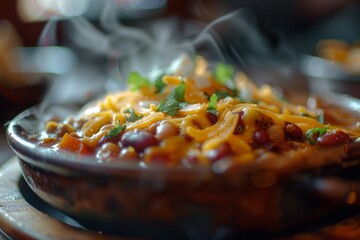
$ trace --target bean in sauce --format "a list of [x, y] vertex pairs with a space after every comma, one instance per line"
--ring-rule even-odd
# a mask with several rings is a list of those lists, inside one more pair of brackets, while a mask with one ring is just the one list
[[147, 148], [151, 146], [154, 146], [159, 144], [159, 142], [155, 135], [151, 133], [144, 130], [135, 130], [127, 132], [121, 137], [121, 142], [124, 147], [132, 147], [138, 152], [142, 152]]

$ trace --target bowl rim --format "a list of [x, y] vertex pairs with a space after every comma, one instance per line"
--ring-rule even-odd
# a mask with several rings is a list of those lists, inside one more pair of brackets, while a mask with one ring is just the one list
[[330, 81], [334, 81], [344, 83], [356, 83], [354, 84], [360, 83], [360, 75], [348, 72], [343, 68], [336, 62], [322, 58], [318, 56], [308, 54], [304, 54], [300, 56], [299, 64], [299, 68], [301, 73], [308, 77], [323, 80]]
[[[41, 145], [28, 139], [22, 135], [22, 131], [21, 120], [31, 119], [38, 124], [45, 122], [42, 118], [44, 113], [47, 113], [48, 109], [54, 105], [50, 105], [44, 108], [42, 105], [36, 105], [23, 111], [7, 124], [6, 129], [7, 142], [15, 153], [21, 160], [44, 169], [71, 174], [78, 173], [79, 175], [86, 174], [121, 175], [140, 176], [155, 178], [162, 178], [166, 176], [176, 179], [193, 179], [195, 175], [201, 179], [206, 179], [216, 176], [221, 176], [226, 174], [226, 170], [222, 172], [215, 171], [212, 166], [203, 165], [188, 167], [170, 167], [163, 165], [143, 165], [136, 162], [132, 163], [127, 161], [114, 163], [104, 163], [96, 161], [93, 155], [87, 156], [64, 151], [55, 151], [46, 146]], [[319, 96], [327, 102], [340, 106], [345, 106], [347, 110], [357, 113], [360, 113], [360, 99], [355, 98], [347, 95], [332, 93], [327, 93], [325, 96]], [[256, 171], [257, 161], [242, 164], [237, 169], [238, 173], [243, 172]], [[68, 108], [66, 105], [55, 105], [58, 106]]]
[[[36, 166], [50, 170], [63, 172], [76, 171], [80, 174], [93, 173], [119, 175], [139, 173], [143, 175], [150, 174], [152, 177], [157, 176], [161, 177], [165, 174], [175, 177], [183, 177], [192, 176], [195, 174], [206, 178], [213, 174], [211, 167], [202, 165], [189, 168], [181, 167], [178, 168], [161, 165], [143, 165], [136, 162], [133, 163], [128, 161], [112, 163], [105, 163], [99, 162], [91, 155], [82, 155], [65, 151], [55, 151], [47, 146], [43, 146], [26, 138], [22, 133], [23, 129], [20, 122], [29, 118], [34, 118], [41, 107], [40, 105], [37, 105], [25, 110], [19, 114], [6, 125], [6, 135], [9, 146], [21, 160]], [[41, 123], [41, 120], [35, 118], [35, 123]]]

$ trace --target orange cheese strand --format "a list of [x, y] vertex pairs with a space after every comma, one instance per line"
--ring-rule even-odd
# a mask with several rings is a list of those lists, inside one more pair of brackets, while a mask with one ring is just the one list
[[186, 133], [197, 141], [199, 142], [203, 142], [214, 137], [219, 136], [223, 137], [223, 139], [224, 139], [234, 132], [235, 127], [239, 116], [238, 114], [234, 114], [231, 112], [227, 110], [225, 110], [223, 114], [220, 117], [220, 118], [217, 123], [207, 128], [203, 129], [199, 129], [190, 126], [186, 128]]

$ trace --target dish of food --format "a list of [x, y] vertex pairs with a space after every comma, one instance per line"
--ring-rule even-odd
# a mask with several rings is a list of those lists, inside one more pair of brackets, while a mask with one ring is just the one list
[[[128, 78], [129, 90], [109, 94], [102, 99], [85, 106], [76, 114], [69, 116], [52, 115], [45, 118], [36, 107], [22, 114], [8, 126], [9, 143], [19, 157], [24, 177], [34, 192], [47, 202], [87, 224], [106, 231], [131, 231], [141, 226], [143, 234], [164, 231], [164, 226], [172, 233], [177, 232], [207, 236], [215, 229], [225, 228], [232, 232], [254, 231], [261, 232], [272, 232], [293, 227], [324, 216], [346, 206], [349, 202], [326, 201], [329, 196], [321, 193], [311, 194], [309, 188], [303, 189], [304, 182], [321, 176], [327, 167], [341, 168], [354, 165], [359, 158], [360, 114], [331, 107], [325, 110], [316, 104], [324, 105], [312, 98], [307, 107], [292, 103], [268, 84], [257, 88], [243, 73], [236, 73], [231, 66], [221, 63], [210, 69], [204, 57], [196, 57], [193, 64], [191, 58], [184, 58], [179, 67], [158, 76], [153, 80], [131, 71]], [[311, 209], [310, 213], [304, 214], [303, 209]]]
[[[266, 85], [258, 88], [243, 75], [234, 76], [232, 68], [223, 64], [218, 66], [213, 77], [204, 59], [198, 57], [194, 74], [187, 77], [179, 75], [164, 75], [152, 82], [136, 72], [130, 73], [129, 78], [130, 89], [119, 93], [110, 94], [103, 99], [83, 109], [80, 115], [60, 121], [47, 121], [39, 141], [39, 145], [51, 147], [55, 151], [67, 151], [87, 155], [94, 155], [98, 162], [104, 163], [136, 159], [142, 165], [160, 164], [172, 167], [177, 166], [190, 167], [194, 165], [211, 165], [223, 158], [228, 158], [235, 164], [246, 164], [260, 158], [267, 159], [277, 158], [282, 155], [291, 154], [293, 159], [313, 154], [320, 148], [327, 148], [346, 144], [355, 140], [360, 136], [360, 132], [343, 129], [337, 126], [325, 123], [321, 109], [311, 109], [290, 103], [276, 94], [275, 90]], [[338, 161], [339, 155], [324, 156], [329, 164]], [[323, 165], [322, 159], [317, 159], [319, 166]]]
[[309, 79], [308, 84], [311, 92], [318, 93], [323, 93], [334, 92], [342, 94], [347, 94], [357, 98], [359, 98], [360, 87], [360, 80], [359, 75], [360, 69], [359, 65], [360, 57], [359, 45], [357, 41], [351, 44], [341, 40], [329, 39], [323, 39], [316, 44], [315, 56], [309, 55], [304, 55], [300, 58], [299, 65], [300, 71]]
[[343, 70], [349, 74], [354, 75], [359, 75], [360, 71], [360, 66], [359, 68], [360, 60], [360, 46], [359, 41], [355, 41], [354, 43], [350, 44], [347, 42], [342, 40], [328, 39], [323, 40], [319, 41], [316, 47], [316, 51], [318, 56], [331, 61], [338, 64]]

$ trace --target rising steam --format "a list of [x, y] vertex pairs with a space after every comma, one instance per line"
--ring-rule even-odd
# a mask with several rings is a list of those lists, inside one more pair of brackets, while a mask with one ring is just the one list
[[[240, 70], [247, 71], [249, 65], [255, 65], [270, 58], [274, 59], [278, 55], [284, 55], [284, 48], [274, 49], [269, 42], [258, 29], [255, 19], [248, 10], [239, 10], [218, 19], [207, 25], [203, 23], [192, 21], [181, 21], [175, 18], [171, 18], [144, 23], [139, 27], [126, 26], [120, 22], [115, 1], [106, 1], [104, 5], [100, 19], [100, 24], [96, 27], [87, 20], [81, 17], [74, 18], [66, 22], [66, 39], [73, 48], [80, 49], [81, 55], [101, 63], [99, 68], [106, 69], [107, 83], [111, 83], [111, 89], [124, 87], [129, 71], [138, 71], [145, 75], [159, 70], [168, 68], [170, 63], [184, 53], [191, 55], [200, 54], [204, 56], [212, 62], [225, 62], [233, 65]], [[40, 42], [44, 46], [56, 42], [55, 26], [54, 22], [49, 22]], [[100, 86], [105, 86], [104, 77], [99, 77]], [[74, 89], [73, 86], [67, 89]], [[103, 62], [98, 60], [103, 58]], [[85, 85], [90, 85], [86, 81]], [[84, 71], [90, 70], [85, 68]]]

